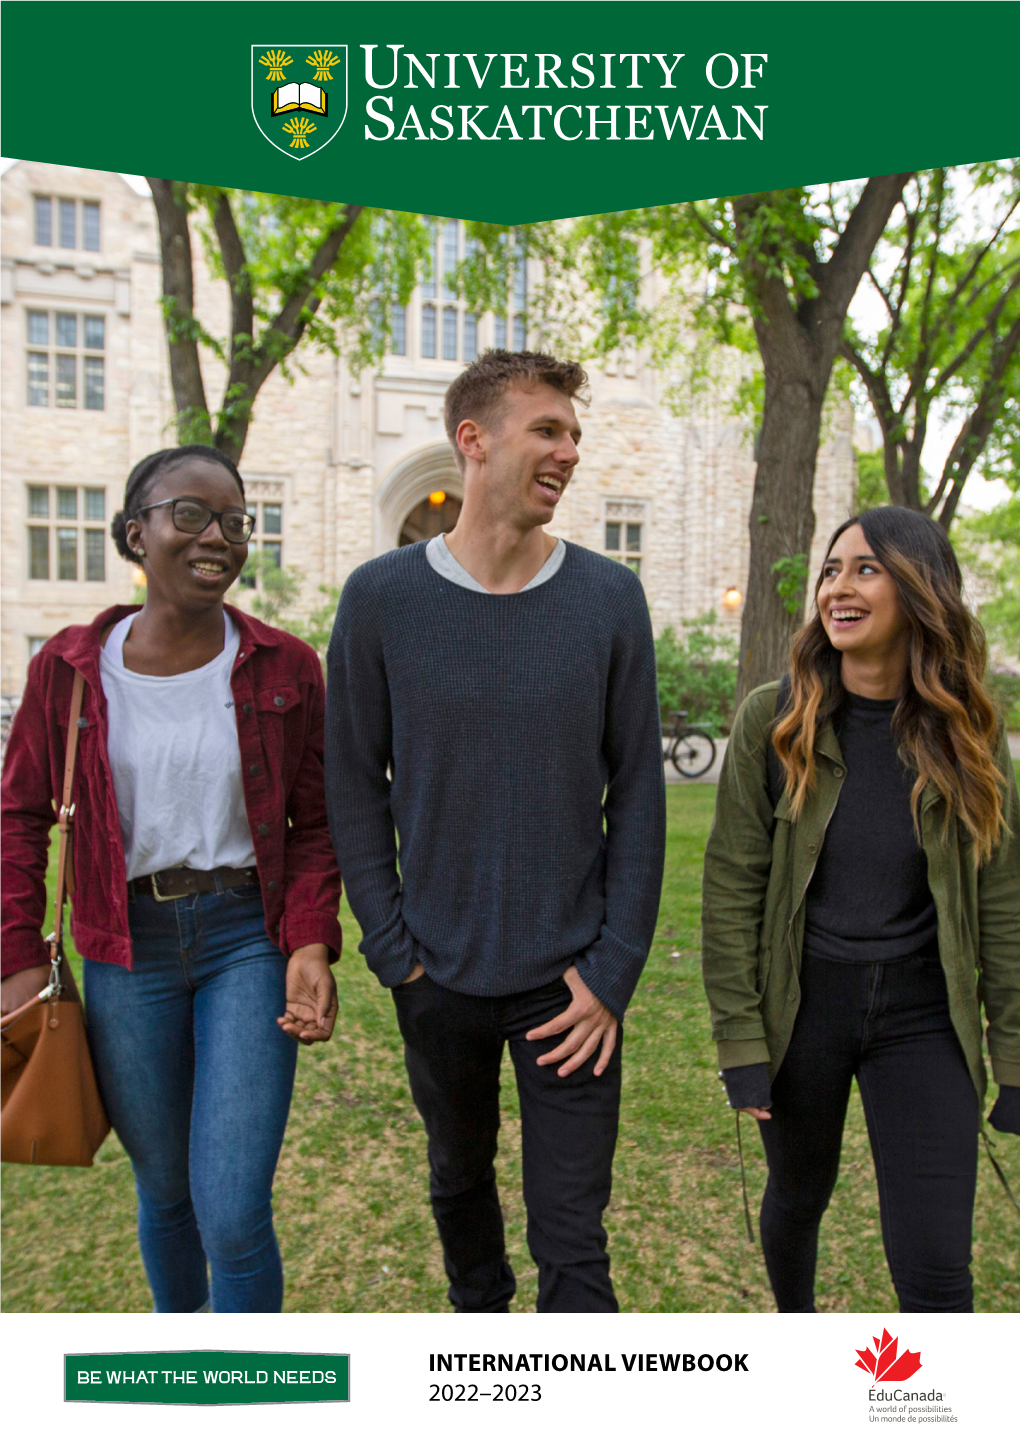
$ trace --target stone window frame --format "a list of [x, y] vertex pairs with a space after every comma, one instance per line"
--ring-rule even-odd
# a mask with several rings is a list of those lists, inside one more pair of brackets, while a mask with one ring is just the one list
[[436, 320], [437, 307], [433, 301], [426, 301], [421, 308], [421, 331], [420, 354], [422, 359], [432, 360], [436, 358], [437, 349]]
[[[102, 249], [102, 204], [98, 199], [34, 192], [32, 212], [33, 244], [44, 248], [99, 254]], [[73, 244], [66, 244], [68, 207], [73, 207], [71, 232]], [[48, 214], [48, 223], [42, 224], [44, 214]], [[48, 205], [48, 213], [42, 210], [43, 205]], [[43, 232], [46, 238], [40, 238]]]
[[[255, 517], [256, 524], [249, 542], [249, 554], [253, 550], [265, 554], [273, 554], [279, 567], [283, 568], [286, 543], [285, 526], [286, 522], [285, 483], [277, 479], [254, 479], [249, 476], [245, 481], [245, 499], [247, 512]], [[260, 583], [254, 578], [245, 578], [240, 583], [249, 589], [260, 589]]]
[[407, 353], [407, 307], [394, 301], [391, 306], [390, 323], [390, 354], [404, 357]]
[[[25, 404], [30, 409], [102, 412], [106, 409], [106, 361], [110, 314], [93, 308], [83, 310], [53, 306], [25, 305]], [[88, 322], [102, 322], [102, 345], [87, 345]], [[73, 345], [60, 339], [61, 321], [69, 319], [75, 322], [75, 337]], [[41, 316], [46, 318], [46, 340], [32, 340], [33, 321]], [[69, 360], [73, 392], [71, 400], [61, 399], [60, 386], [67, 384], [67, 364]], [[90, 403], [90, 387], [98, 377], [98, 404]], [[94, 402], [97, 392], [93, 387], [91, 398]], [[45, 401], [37, 398], [44, 389]]]
[[[641, 578], [643, 564], [648, 554], [648, 530], [651, 519], [651, 506], [647, 500], [631, 497], [614, 497], [603, 499], [601, 524], [600, 547], [605, 555], [627, 565]], [[610, 527], [618, 527], [615, 546], [610, 544], [611, 539]], [[637, 537], [633, 534], [636, 527]]]
[[469, 364], [475, 361], [478, 355], [478, 325], [477, 316], [471, 312], [465, 312], [462, 331], [463, 339], [463, 359], [465, 363]]
[[[431, 271], [420, 286], [418, 359], [448, 364], [458, 361], [473, 360], [477, 354], [477, 318], [448, 281], [460, 261], [469, 255], [472, 242], [465, 236], [463, 221], [451, 218], [429, 217], [427, 222], [430, 233]], [[467, 320], [474, 322], [474, 354], [469, 356], [471, 327], [464, 328]]]
[[[25, 483], [26, 523], [26, 577], [29, 582], [57, 582], [88, 585], [103, 584], [107, 581], [107, 487], [88, 482], [70, 484], [32, 480]], [[72, 557], [74, 574], [68, 574], [68, 563]], [[44, 533], [46, 542], [41, 547], [38, 540]]]

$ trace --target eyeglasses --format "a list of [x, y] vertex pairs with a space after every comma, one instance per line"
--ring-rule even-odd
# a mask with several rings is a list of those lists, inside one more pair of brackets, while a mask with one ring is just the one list
[[200, 502], [185, 498], [175, 498], [139, 508], [138, 515], [153, 509], [170, 506], [172, 523], [176, 529], [189, 534], [201, 534], [214, 519], [219, 522], [223, 536], [229, 542], [236, 544], [244, 543], [250, 538], [255, 526], [255, 518], [243, 511], [237, 510], [217, 511]]

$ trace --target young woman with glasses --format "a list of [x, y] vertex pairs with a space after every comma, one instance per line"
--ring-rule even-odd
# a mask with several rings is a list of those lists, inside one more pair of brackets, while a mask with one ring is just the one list
[[338, 1005], [330, 964], [339, 955], [339, 878], [326, 826], [322, 770], [323, 684], [318, 657], [302, 642], [223, 603], [246, 558], [251, 528], [241, 478], [231, 461], [207, 446], [187, 446], [150, 455], [133, 470], [111, 531], [121, 555], [145, 569], [146, 595], [142, 608], [119, 606], [53, 637], [33, 660], [10, 735], [3, 781], [3, 1012], [12, 1010], [44, 986], [49, 967], [42, 938], [48, 841], [61, 784], [74, 672], [86, 678], [74, 794], [76, 837], [72, 935], [84, 958], [88, 1036], [104, 1103], [135, 1170], [141, 1252], [158, 1311], [275, 1312], [282, 1308], [282, 1269], [272, 1219], [272, 1182], [287, 1119], [298, 1044], [329, 1039]]
[[904, 508], [886, 506], [847, 521], [831, 538], [816, 589], [814, 614], [793, 641], [789, 677], [753, 691], [738, 713], [723, 767], [704, 875], [703, 962], [715, 1038], [730, 1104], [758, 1120], [770, 1172], [760, 1215], [767, 1271], [781, 1312], [812, 1312], [819, 1226], [837, 1178], [845, 1114], [853, 1078], [859, 1085], [876, 1169], [884, 1246], [902, 1311], [972, 1312], [971, 1241], [979, 1127], [986, 1080], [982, 1051], [982, 1005], [997, 1100], [988, 1120], [1000, 1131], [1020, 1134], [1020, 809], [1006, 735], [983, 683], [985, 652], [982, 632], [962, 601], [960, 572], [949, 541], [933, 520]]

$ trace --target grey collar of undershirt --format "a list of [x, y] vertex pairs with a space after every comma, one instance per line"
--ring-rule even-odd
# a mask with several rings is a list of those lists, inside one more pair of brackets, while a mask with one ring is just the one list
[[[440, 534], [427, 542], [425, 555], [429, 563], [435, 571], [446, 579], [469, 590], [486, 595], [492, 594], [459, 563], [450, 551], [444, 535]], [[562, 539], [557, 539], [555, 548], [540, 570], [521, 590], [525, 591], [533, 589], [551, 579], [561, 567], [566, 555], [566, 545]]]

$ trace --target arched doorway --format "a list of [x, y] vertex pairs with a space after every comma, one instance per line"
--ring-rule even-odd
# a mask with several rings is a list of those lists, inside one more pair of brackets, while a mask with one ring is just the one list
[[398, 547], [429, 539], [452, 530], [456, 524], [462, 505], [462, 500], [441, 490], [432, 493], [414, 507], [404, 519], [398, 539]]
[[[463, 482], [449, 444], [433, 442], [405, 456], [391, 471], [379, 487], [375, 499], [376, 555], [397, 546], [449, 531], [455, 523], [462, 502]], [[428, 498], [443, 492], [444, 500], [431, 509]]]

